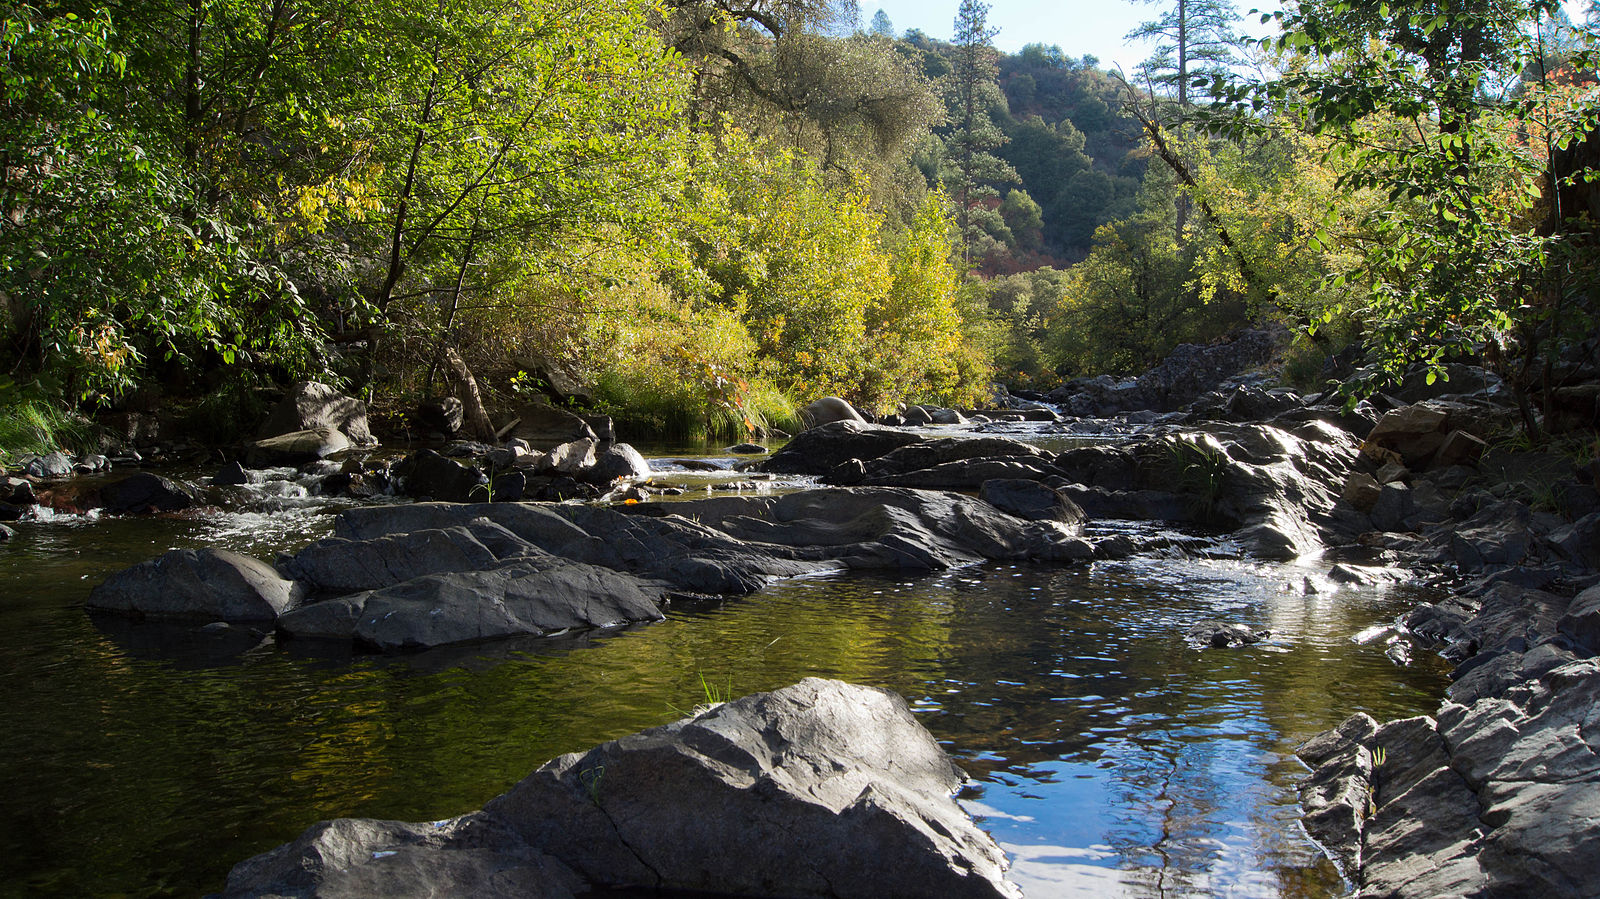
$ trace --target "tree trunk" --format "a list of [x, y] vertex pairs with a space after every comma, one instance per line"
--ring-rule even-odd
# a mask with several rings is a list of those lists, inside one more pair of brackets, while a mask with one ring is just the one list
[[465, 430], [474, 439], [487, 441], [495, 439], [495, 430], [483, 404], [481, 393], [475, 378], [466, 364], [454, 347], [447, 345], [444, 350], [445, 359], [457, 384], [457, 397], [463, 402], [465, 417]]

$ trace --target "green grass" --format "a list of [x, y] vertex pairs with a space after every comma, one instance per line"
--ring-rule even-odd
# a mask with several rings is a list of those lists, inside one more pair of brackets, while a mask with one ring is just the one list
[[4, 397], [0, 396], [0, 443], [0, 460], [9, 463], [23, 456], [62, 450], [80, 454], [95, 449], [97, 444], [95, 429], [91, 423], [62, 404], [39, 398]]
[[799, 428], [799, 416], [793, 402], [776, 387], [760, 381], [751, 384], [744, 393], [742, 409], [713, 401], [688, 384], [667, 382], [651, 377], [631, 377], [615, 372], [607, 372], [600, 377], [596, 386], [599, 411], [612, 416], [619, 434], [630, 440], [653, 440], [667, 442], [737, 442], [752, 439], [752, 428], [778, 428], [792, 433]]

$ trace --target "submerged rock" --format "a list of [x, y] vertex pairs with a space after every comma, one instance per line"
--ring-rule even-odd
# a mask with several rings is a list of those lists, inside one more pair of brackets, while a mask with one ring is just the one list
[[290, 844], [238, 864], [230, 875], [223, 899], [280, 895], [337, 896], [378, 895], [507, 895], [564, 896], [594, 886], [703, 890], [742, 896], [897, 899], [1018, 897], [1021, 893], [1004, 880], [1005, 856], [950, 797], [964, 778], [899, 697], [887, 691], [809, 678], [794, 686], [725, 703], [690, 718], [553, 760], [474, 814], [430, 825], [354, 820], [320, 822]]
[[1231, 648], [1259, 643], [1271, 635], [1268, 630], [1257, 631], [1243, 624], [1229, 623], [1211, 620], [1203, 620], [1192, 625], [1186, 633], [1186, 641], [1195, 648]]

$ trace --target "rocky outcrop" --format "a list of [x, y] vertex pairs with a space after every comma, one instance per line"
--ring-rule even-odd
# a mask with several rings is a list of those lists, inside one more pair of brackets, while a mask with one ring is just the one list
[[900, 447], [923, 442], [920, 436], [891, 428], [876, 428], [857, 421], [838, 421], [803, 431], [777, 452], [756, 466], [759, 471], [781, 474], [825, 475], [849, 460], [869, 461], [876, 459]]
[[306, 381], [294, 384], [283, 399], [270, 411], [257, 436], [262, 439], [320, 429], [337, 429], [355, 446], [368, 447], [378, 444], [369, 427], [365, 403], [341, 393], [329, 385]]
[[1094, 555], [1094, 546], [1078, 537], [1082, 518], [1060, 504], [1031, 520], [1005, 513], [988, 502], [955, 494], [881, 488], [811, 490], [777, 497], [733, 496], [670, 505], [644, 504], [616, 508], [514, 503], [427, 503], [349, 509], [338, 518], [336, 534], [279, 560], [276, 569], [234, 553], [175, 553], [115, 575], [90, 598], [94, 608], [166, 617], [274, 621], [284, 637], [335, 639], [382, 652], [409, 651], [447, 644], [659, 620], [662, 604], [674, 595], [744, 595], [775, 578], [846, 569], [938, 570], [988, 560], [1084, 561]]
[[229, 877], [224, 899], [273, 896], [440, 895], [567, 896], [594, 886], [713, 891], [729, 895], [882, 899], [1017, 897], [1021, 894], [1004, 880], [1005, 856], [950, 797], [964, 778], [899, 697], [887, 691], [809, 678], [792, 687], [720, 704], [680, 721], [553, 760], [476, 813], [427, 825], [355, 820], [324, 821], [283, 847], [238, 864]]
[[1071, 381], [1049, 394], [1048, 398], [1074, 416], [1100, 416], [1137, 410], [1171, 411], [1183, 408], [1250, 368], [1268, 362], [1284, 335], [1282, 331], [1246, 330], [1238, 333], [1229, 342], [1207, 345], [1183, 344], [1175, 348], [1165, 360], [1137, 379], [1115, 379], [1107, 376]]

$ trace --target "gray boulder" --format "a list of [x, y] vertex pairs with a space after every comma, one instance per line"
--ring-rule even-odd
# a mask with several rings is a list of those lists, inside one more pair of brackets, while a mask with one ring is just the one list
[[1591, 655], [1600, 655], [1600, 585], [1584, 591], [1572, 600], [1558, 626], [1560, 633], [1572, 640], [1581, 649]]
[[147, 472], [138, 472], [126, 478], [104, 485], [100, 490], [101, 507], [113, 514], [146, 514], [178, 511], [195, 506], [200, 492], [191, 486]]
[[978, 489], [979, 498], [1010, 515], [1028, 520], [1059, 522], [1079, 534], [1086, 519], [1085, 511], [1060, 490], [1034, 480], [1020, 479], [996, 479], [983, 482]]
[[373, 899], [433, 899], [440, 896], [469, 896], [487, 899], [568, 899], [584, 889], [584, 882], [567, 867], [532, 848], [507, 840], [483, 847], [463, 845], [464, 819], [420, 824], [360, 819], [340, 819], [314, 824], [296, 840], [234, 866], [219, 899]]
[[31, 459], [24, 466], [24, 473], [30, 477], [42, 479], [53, 479], [67, 477], [73, 473], [73, 464], [70, 457], [59, 451], [55, 451], [42, 456]]
[[330, 595], [385, 588], [424, 575], [485, 569], [498, 566], [504, 561], [537, 552], [534, 547], [498, 525], [481, 520], [465, 526], [409, 531], [367, 540], [352, 540], [336, 537], [316, 541], [291, 556], [281, 558], [276, 567], [285, 577], [301, 582], [311, 591]]
[[847, 421], [865, 424], [865, 419], [849, 402], [838, 397], [831, 396], [821, 398], [809, 404], [800, 411], [800, 419], [811, 429], [834, 422]]
[[292, 433], [327, 428], [336, 429], [357, 446], [375, 446], [377, 442], [370, 431], [365, 403], [341, 393], [330, 386], [315, 382], [296, 382], [284, 398], [270, 411], [257, 436], [264, 439]]
[[405, 494], [414, 497], [425, 497], [440, 501], [464, 503], [488, 498], [488, 477], [477, 468], [447, 458], [432, 450], [423, 449], [405, 458], [391, 468]]
[[315, 428], [283, 434], [256, 441], [246, 446], [244, 463], [251, 468], [261, 468], [282, 465], [297, 465], [324, 458], [351, 448], [351, 442], [341, 430], [327, 426], [320, 426]]
[[0, 542], [6, 542], [15, 538], [16, 532], [8, 526], [0, 524]]
[[792, 687], [727, 703], [687, 719], [552, 761], [484, 808], [483, 817], [562, 861], [594, 883], [707, 890], [749, 896], [903, 899], [1019, 896], [1004, 880], [1005, 856], [950, 798], [964, 778], [899, 697], [886, 691], [809, 678]]
[[660, 620], [661, 589], [629, 575], [590, 565], [560, 564], [544, 568], [530, 562], [516, 562], [496, 568], [425, 575], [370, 592], [308, 604], [279, 618], [279, 631], [291, 637], [351, 640], [360, 646], [382, 652], [402, 652], [516, 636], [540, 636], [576, 628], [601, 628], [636, 622]]
[[517, 412], [518, 418], [508, 434], [510, 438], [524, 440], [533, 450], [546, 451], [566, 443], [582, 439], [598, 440], [598, 436], [588, 422], [578, 414], [545, 403], [536, 403], [519, 408]]
[[851, 458], [866, 462], [876, 459], [900, 447], [922, 442], [923, 438], [903, 431], [885, 428], [873, 428], [857, 421], [840, 421], [809, 429], [796, 436], [780, 450], [756, 466], [759, 471], [783, 474], [823, 475]]
[[304, 594], [304, 587], [283, 577], [265, 562], [227, 550], [218, 549], [173, 550], [154, 560], [147, 561], [114, 574], [91, 592], [86, 605], [91, 609], [167, 619], [238, 622], [271, 621], [296, 604]]
[[597, 455], [593, 465], [583, 473], [583, 478], [590, 483], [608, 485], [618, 480], [627, 479], [643, 479], [651, 476], [651, 470], [647, 460], [631, 445], [624, 443], [614, 443]]
[[551, 761], [476, 813], [429, 824], [346, 819], [316, 824], [295, 841], [234, 866], [222, 897], [491, 896], [564, 897], [596, 887], [714, 891], [718, 894], [801, 899], [927, 899], [1014, 899], [1021, 894], [1004, 880], [1005, 856], [950, 797], [964, 777], [897, 695], [877, 689], [809, 678], [792, 687], [720, 704], [683, 720]]

